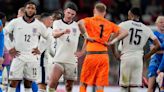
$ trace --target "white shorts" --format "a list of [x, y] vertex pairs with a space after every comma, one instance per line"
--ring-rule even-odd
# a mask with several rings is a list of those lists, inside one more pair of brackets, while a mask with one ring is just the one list
[[33, 61], [29, 61], [18, 58], [14, 58], [12, 61], [10, 68], [9, 76], [9, 80], [23, 80], [24, 78], [28, 80], [33, 81], [37, 79], [38, 77], [38, 71], [39, 63], [36, 57], [36, 59], [33, 59]]
[[77, 73], [78, 75], [77, 70], [77, 64], [63, 63], [55, 62], [55, 64], [59, 65], [61, 68], [62, 66], [62, 68], [64, 72], [63, 76], [65, 80], [77, 80]]
[[143, 64], [143, 59], [142, 55], [132, 55], [134, 56], [121, 57], [121, 61], [120, 72], [120, 78], [119, 85], [122, 86], [126, 86], [124, 87], [129, 86], [134, 86], [134, 87], [138, 86], [142, 86], [142, 80]]

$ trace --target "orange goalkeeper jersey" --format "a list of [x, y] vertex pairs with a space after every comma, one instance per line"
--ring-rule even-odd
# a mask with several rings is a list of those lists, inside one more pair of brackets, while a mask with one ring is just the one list
[[89, 42], [87, 44], [86, 50], [89, 51], [107, 51], [107, 47], [101, 44], [100, 43], [104, 43], [108, 41], [110, 37], [111, 33], [117, 33], [120, 28], [115, 24], [100, 16], [94, 16], [96, 17], [92, 17], [83, 19], [86, 29], [87, 32], [89, 36], [90, 37], [97, 41], [98, 42], [100, 42], [98, 43], [94, 42], [95, 43]]

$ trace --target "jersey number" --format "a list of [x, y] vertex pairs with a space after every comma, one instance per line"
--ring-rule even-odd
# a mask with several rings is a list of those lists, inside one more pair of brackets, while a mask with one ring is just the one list
[[102, 38], [104, 29], [104, 25], [101, 24], [100, 27], [101, 28], [100, 33], [100, 38]]
[[69, 42], [70, 42], [70, 40], [69, 36], [67, 36], [66, 41]]
[[133, 44], [134, 42], [135, 45], [139, 45], [141, 41], [141, 37], [140, 33], [143, 31], [139, 29], [130, 28], [130, 30], [129, 30], [131, 34], [130, 37], [130, 39], [129, 44]]
[[31, 36], [26, 34], [25, 36], [24, 34], [25, 38], [25, 42], [30, 42], [30, 40]]

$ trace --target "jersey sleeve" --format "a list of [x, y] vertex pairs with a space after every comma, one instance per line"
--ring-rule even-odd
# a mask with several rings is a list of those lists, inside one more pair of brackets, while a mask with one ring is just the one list
[[113, 31], [112, 32], [114, 33], [118, 33], [120, 29], [121, 28], [117, 25], [113, 23], [111, 23], [112, 25]]
[[58, 29], [59, 29], [59, 25], [60, 26], [58, 21], [54, 21], [53, 24], [53, 30]]
[[5, 45], [5, 48], [6, 46], [7, 50], [9, 50], [14, 47], [14, 41], [11, 41], [9, 34], [13, 33], [11, 32], [14, 31], [14, 28], [16, 24], [16, 19], [14, 19], [8, 23], [5, 27], [4, 29], [5, 37], [5, 43], [4, 41]]
[[85, 18], [81, 20], [83, 21], [86, 28], [87, 30], [88, 26], [89, 28], [91, 24], [89, 22], [89, 18]]
[[11, 20], [4, 28], [5, 30], [5, 34], [8, 33], [12, 33], [12, 30], [13, 32], [16, 24], [16, 19]]
[[157, 39], [157, 38], [154, 34], [152, 30], [149, 28], [147, 28], [147, 33], [145, 34], [150, 35], [148, 37], [152, 40]]

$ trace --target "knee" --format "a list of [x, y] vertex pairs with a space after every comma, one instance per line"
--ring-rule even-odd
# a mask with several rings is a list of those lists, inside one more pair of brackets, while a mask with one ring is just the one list
[[66, 82], [66, 86], [65, 84], [66, 88], [66, 90], [69, 92], [71, 92], [73, 86], [73, 82]]
[[10, 81], [10, 87], [16, 88], [18, 84], [20, 81], [19, 81], [14, 80]]
[[25, 79], [24, 84], [25, 88], [31, 88], [32, 86], [32, 81], [26, 80]]

